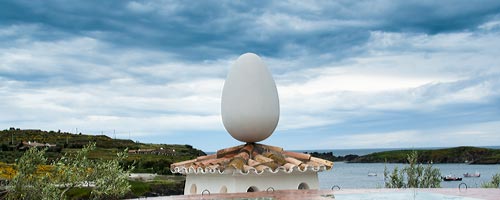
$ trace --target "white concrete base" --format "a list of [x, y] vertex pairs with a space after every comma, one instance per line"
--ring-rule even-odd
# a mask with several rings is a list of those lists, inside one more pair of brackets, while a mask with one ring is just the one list
[[251, 173], [246, 175], [243, 175], [239, 173], [229, 174], [187, 174], [184, 192], [185, 195], [194, 194], [201, 194], [205, 191], [207, 195], [207, 191], [212, 194], [217, 193], [233, 193], [246, 192], [250, 190], [256, 191], [277, 190], [313, 189], [319, 189], [319, 182], [317, 172], [311, 171], [305, 172], [295, 171], [291, 173], [279, 172], [275, 174], [271, 173], [264, 173], [260, 175]]

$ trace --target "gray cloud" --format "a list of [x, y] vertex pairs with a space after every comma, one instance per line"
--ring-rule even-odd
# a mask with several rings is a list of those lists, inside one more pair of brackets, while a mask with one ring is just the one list
[[70, 35], [86, 36], [109, 42], [117, 46], [157, 49], [170, 52], [181, 59], [207, 60], [229, 55], [238, 55], [247, 51], [258, 52], [262, 55], [272, 57], [303, 56], [331, 53], [336, 54], [338, 59], [360, 51], [355, 47], [367, 41], [370, 31], [413, 32], [434, 34], [475, 29], [479, 25], [490, 19], [500, 12], [500, 4], [495, 1], [488, 1], [472, 4], [468, 1], [438, 2], [414, 1], [396, 2], [392, 1], [324, 2], [308, 5], [296, 5], [300, 2], [216, 2], [207, 1], [201, 2], [192, 2], [188, 5], [173, 1], [149, 1], [145, 2], [127, 1], [108, 1], [104, 2], [88, 1], [66, 2], [52, 1], [41, 3], [26, 1], [2, 2], [3, 11], [1, 17], [4, 24], [38, 24], [49, 32], [61, 32], [65, 34], [54, 34], [38, 35], [36, 39], [58, 39]]
[[490, 121], [498, 121], [500, 117], [495, 111], [499, 104], [500, 74], [498, 64], [500, 37], [499, 2], [485, 1], [472, 5], [467, 1], [442, 1], [438, 2], [418, 1], [357, 1], [313, 2], [291, 1], [261, 2], [209, 1], [184, 3], [175, 1], [87, 1], [63, 2], [1, 1], [0, 9], [0, 112], [9, 114], [0, 115], [0, 126], [71, 130], [76, 127], [92, 132], [116, 130], [122, 133], [129, 131], [138, 138], [153, 138], [162, 134], [176, 135], [179, 141], [210, 133], [220, 139], [224, 130], [219, 120], [221, 88], [228, 69], [239, 54], [250, 51], [261, 55], [273, 73], [279, 89], [282, 113], [277, 136], [270, 141], [280, 143], [284, 137], [303, 142], [302, 134], [314, 132], [318, 138], [334, 135], [349, 139], [348, 135], [379, 133], [396, 137], [403, 133], [432, 133], [448, 125], [469, 124], [486, 124]]

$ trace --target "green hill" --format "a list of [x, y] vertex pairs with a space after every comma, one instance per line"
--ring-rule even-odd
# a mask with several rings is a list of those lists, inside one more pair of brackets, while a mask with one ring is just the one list
[[117, 139], [113, 139], [107, 136], [103, 135], [88, 135], [80, 133], [81, 134], [74, 134], [66, 132], [56, 131], [44, 131], [42, 130], [28, 129], [11, 128], [6, 130], [0, 131], [0, 144], [11, 144], [13, 140], [15, 144], [16, 144], [22, 141], [30, 141], [34, 142], [55, 144], [58, 146], [63, 146], [69, 148], [80, 148], [89, 143], [90, 142], [96, 142], [96, 147], [109, 148], [123, 148], [140, 147], [141, 144], [136, 143], [131, 140]]
[[[124, 139], [113, 139], [104, 135], [75, 134], [59, 131], [25, 130], [15, 128], [11, 128], [6, 130], [0, 131], [0, 166], [15, 166], [6, 163], [15, 163], [15, 160], [21, 157], [26, 149], [25, 147], [36, 144], [43, 146], [40, 148], [48, 148], [46, 156], [50, 162], [62, 156], [63, 154], [77, 151], [89, 143], [96, 143], [96, 149], [89, 154], [89, 159], [110, 159], [116, 157], [117, 152], [129, 149], [129, 156], [123, 164], [126, 166], [135, 165], [133, 173], [152, 173], [163, 174], [151, 180], [134, 179], [129, 181], [131, 185], [131, 191], [127, 194], [126, 198], [138, 198], [142, 196], [149, 196], [183, 194], [185, 176], [179, 176], [171, 175], [170, 168], [171, 163], [192, 159], [202, 155], [207, 155], [203, 151], [196, 149], [189, 145], [171, 144], [146, 144]], [[90, 199], [90, 189], [86, 188], [74, 188], [67, 193], [68, 199]], [[0, 168], [0, 177], [6, 177], [1, 175], [5, 170]], [[0, 186], [0, 194], [2, 189]]]
[[61, 156], [66, 152], [75, 151], [90, 143], [96, 143], [96, 150], [92, 152], [89, 157], [95, 159], [106, 159], [115, 156], [118, 151], [122, 151], [126, 148], [130, 150], [137, 150], [141, 149], [143, 151], [131, 151], [126, 164], [135, 164], [135, 172], [142, 172], [164, 174], [170, 174], [170, 164], [181, 161], [192, 159], [202, 155], [207, 155], [203, 151], [196, 149], [189, 145], [169, 144], [146, 144], [124, 139], [113, 139], [107, 136], [103, 135], [74, 134], [60, 131], [26, 130], [16, 128], [12, 128], [0, 131], [0, 162], [9, 163], [14, 163], [16, 159], [22, 156], [23, 150], [18, 147], [22, 146], [22, 142], [35, 142], [45, 144], [54, 144], [57, 146], [49, 148], [46, 154], [50, 161]]
[[[500, 164], [500, 149], [494, 149], [474, 147], [464, 146], [459, 147], [428, 150], [417, 150], [419, 157], [417, 162], [424, 163], [432, 162], [435, 163], [458, 163], [481, 164]], [[350, 161], [354, 163], [374, 163], [378, 162], [401, 163], [406, 163], [407, 156], [412, 150], [395, 150], [391, 151], [379, 152], [361, 156]]]

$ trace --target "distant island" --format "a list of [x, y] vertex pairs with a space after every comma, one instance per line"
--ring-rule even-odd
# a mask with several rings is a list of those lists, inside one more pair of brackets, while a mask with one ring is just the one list
[[[480, 164], [500, 164], [500, 149], [495, 149], [466, 146], [462, 146], [460, 147], [426, 150], [422, 149], [415, 150], [419, 154], [418, 162], [423, 163], [457, 163]], [[351, 154], [343, 156], [336, 156], [331, 152], [320, 153], [316, 152], [306, 152], [313, 156], [332, 161], [343, 161], [351, 163], [381, 163], [385, 162], [390, 163], [407, 163], [407, 156], [412, 150], [392, 150], [390, 151], [386, 151], [373, 153], [361, 156]]]

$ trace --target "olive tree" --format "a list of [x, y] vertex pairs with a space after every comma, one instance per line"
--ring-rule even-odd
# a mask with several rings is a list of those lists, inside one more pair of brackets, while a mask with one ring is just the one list
[[433, 168], [432, 163], [427, 164], [425, 167], [420, 163], [418, 163], [418, 154], [416, 151], [412, 151], [411, 153], [407, 155], [407, 160], [409, 164], [402, 169], [398, 171], [398, 167], [395, 167], [392, 173], [389, 173], [386, 166], [384, 170], [385, 187], [388, 188], [435, 188], [440, 187], [441, 179], [441, 174], [439, 168]]
[[92, 196], [97, 198], [101, 197], [105, 197], [108, 199], [117, 199], [125, 194], [129, 191], [131, 187], [128, 181], [129, 172], [133, 169], [132, 167], [125, 171], [121, 166], [121, 162], [127, 158], [127, 154], [125, 150], [124, 152], [117, 153], [117, 159], [108, 160], [96, 163], [93, 169], [93, 180], [95, 184], [94, 190], [92, 190]]
[[10, 199], [58, 199], [58, 188], [53, 184], [46, 184], [51, 182], [52, 174], [40, 174], [38, 171], [38, 167], [46, 163], [47, 159], [45, 157], [45, 150], [40, 150], [36, 148], [31, 148], [25, 152], [22, 157], [18, 159], [17, 164], [17, 172], [6, 188], [8, 193], [7, 198]]
[[66, 192], [75, 187], [92, 187], [91, 196], [95, 199], [99, 199], [103, 198], [110, 199], [117, 199], [131, 189], [127, 180], [129, 172], [132, 168], [125, 170], [120, 164], [127, 156], [126, 150], [117, 154], [117, 157], [109, 160], [101, 160], [103, 159], [92, 160], [88, 158], [88, 154], [95, 149], [95, 143], [86, 146], [80, 150], [73, 153], [66, 153], [59, 159], [51, 163], [44, 174], [41, 174], [39, 168], [47, 162], [45, 155], [45, 150], [40, 150], [36, 148], [32, 148], [25, 152], [21, 158], [17, 162], [18, 169], [17, 173], [8, 186], [8, 199], [65, 199]]
[[51, 164], [55, 167], [53, 173], [57, 175], [54, 178], [52, 183], [57, 185], [61, 190], [60, 194], [60, 198], [63, 199], [67, 191], [78, 186], [90, 183], [92, 180], [93, 172], [93, 168], [94, 162], [88, 159], [89, 152], [95, 149], [95, 144], [89, 144], [80, 150], [76, 152], [72, 153], [65, 153], [61, 158]]

